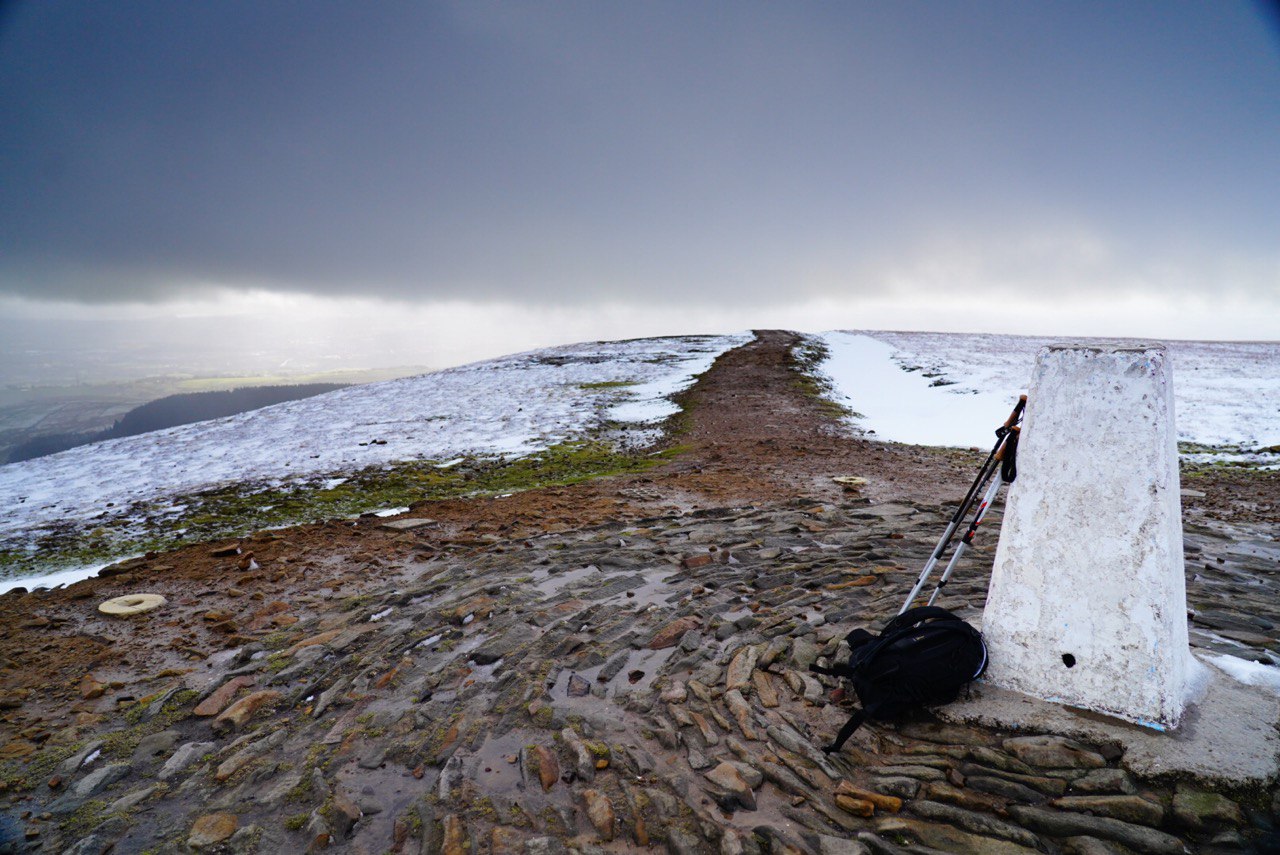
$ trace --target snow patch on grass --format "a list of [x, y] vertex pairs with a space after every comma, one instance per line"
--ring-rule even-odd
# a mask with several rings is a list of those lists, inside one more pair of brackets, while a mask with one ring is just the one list
[[[836, 331], [821, 334], [832, 356], [818, 369], [834, 381], [834, 399], [867, 417], [854, 423], [881, 439], [931, 445], [988, 447], [994, 440], [993, 430], [1004, 420], [1018, 394], [1026, 391], [1039, 348], [1071, 339], [1005, 335], [865, 331]], [[1201, 446], [1195, 452], [1215, 455], [1205, 461], [1237, 461], [1269, 467], [1277, 452], [1266, 450], [1280, 444], [1280, 342], [1167, 342], [1173, 365], [1177, 427], [1180, 443]]]
[[894, 361], [896, 352], [893, 346], [866, 335], [843, 332], [829, 332], [821, 335], [830, 356], [817, 369], [831, 381], [831, 400], [861, 414], [854, 422], [877, 439], [923, 445], [948, 446], [989, 446], [994, 440], [994, 428], [1003, 423], [1021, 391], [1017, 386], [1004, 391], [992, 389], [957, 395], [932, 384], [935, 379], [918, 371], [906, 372]]
[[[752, 340], [749, 334], [585, 343], [524, 353], [418, 376], [355, 387], [219, 419], [86, 446], [50, 456], [0, 467], [0, 551], [25, 565], [55, 544], [89, 534], [107, 544], [133, 539], [163, 517], [174, 523], [174, 505], [210, 504], [199, 497], [229, 491], [273, 497], [258, 512], [295, 494], [346, 489], [355, 473], [433, 466], [444, 460], [449, 471], [466, 459], [508, 461], [590, 439], [607, 429], [656, 439], [653, 423], [679, 410], [667, 397], [689, 386], [721, 353]], [[387, 508], [371, 496], [369, 508]], [[617, 430], [638, 422], [634, 431]]]

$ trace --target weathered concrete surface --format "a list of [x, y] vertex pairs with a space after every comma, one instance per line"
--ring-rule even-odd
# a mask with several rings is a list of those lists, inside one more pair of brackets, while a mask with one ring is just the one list
[[943, 720], [1056, 734], [1098, 742], [1116, 742], [1124, 749], [1123, 765], [1140, 776], [1189, 775], [1207, 782], [1232, 785], [1265, 784], [1280, 773], [1280, 697], [1266, 689], [1240, 683], [1218, 669], [1196, 661], [1196, 667], [1204, 670], [1207, 682], [1194, 694], [1179, 729], [1164, 732], [1053, 703], [984, 683], [975, 683], [969, 696], [936, 711]]
[[1187, 631], [1178, 465], [1170, 363], [1162, 345], [1058, 344], [1041, 349], [1032, 380], [1019, 455], [1019, 477], [1010, 490], [983, 623], [991, 657], [987, 680], [998, 686], [1127, 719], [1175, 727], [1182, 715], [1191, 665]]

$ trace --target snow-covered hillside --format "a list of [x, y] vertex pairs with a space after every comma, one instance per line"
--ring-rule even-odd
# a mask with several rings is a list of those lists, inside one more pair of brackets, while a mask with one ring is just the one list
[[[1004, 419], [1017, 395], [1026, 391], [1038, 349], [1063, 338], [968, 334], [862, 331], [838, 331], [821, 335], [832, 356], [820, 369], [832, 379], [839, 401], [864, 416], [854, 422], [882, 439], [919, 444], [986, 447], [994, 427]], [[1180, 442], [1245, 451], [1280, 444], [1280, 342], [1166, 342], [1172, 357], [1177, 426]]]
[[573, 345], [529, 352], [404, 379], [354, 387], [215, 420], [84, 446], [43, 458], [0, 466], [0, 548], [30, 551], [45, 529], [68, 522], [101, 526], [128, 515], [147, 502], [180, 501], [183, 495], [236, 482], [271, 487], [409, 460], [433, 460], [445, 464], [458, 456], [523, 456], [566, 441], [584, 438], [614, 422], [650, 425], [678, 410], [668, 397], [691, 384], [722, 352], [751, 340], [749, 335], [687, 337]]
[[[0, 467], [0, 559], [0, 574], [40, 575], [92, 555], [107, 559], [151, 541], [160, 526], [171, 536], [193, 536], [182, 527], [203, 513], [204, 491], [229, 489], [237, 494], [327, 492], [358, 472], [414, 465], [447, 469], [464, 458], [523, 458], [567, 442], [595, 437], [654, 439], [656, 422], [677, 410], [669, 395], [689, 386], [720, 354], [752, 339], [744, 334], [579, 344], [530, 352], [404, 379], [356, 387], [225, 418], [77, 448], [55, 455]], [[831, 357], [818, 370], [832, 378], [835, 398], [859, 414], [852, 424], [882, 439], [923, 444], [985, 447], [1017, 394], [1025, 390], [1037, 350], [1050, 339], [1007, 336], [869, 332], [822, 333]], [[1280, 344], [1173, 342], [1179, 432], [1186, 442], [1247, 449], [1280, 444]], [[247, 520], [235, 517], [241, 526], [284, 524], [302, 519]], [[1274, 465], [1275, 453], [1263, 455], [1263, 465]], [[371, 501], [360, 486], [358, 501]]]

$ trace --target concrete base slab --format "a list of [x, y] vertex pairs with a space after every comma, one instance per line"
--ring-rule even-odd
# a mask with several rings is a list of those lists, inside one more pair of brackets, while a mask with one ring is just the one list
[[1107, 741], [1118, 743], [1124, 749], [1123, 765], [1139, 776], [1185, 775], [1213, 785], [1235, 786], [1268, 783], [1280, 775], [1280, 698], [1273, 690], [1242, 684], [1211, 664], [1201, 663], [1207, 682], [1190, 702], [1179, 728], [1166, 733], [1086, 710], [1062, 705], [980, 682], [973, 684], [970, 695], [935, 711], [946, 721], [1048, 733], [1094, 742]]

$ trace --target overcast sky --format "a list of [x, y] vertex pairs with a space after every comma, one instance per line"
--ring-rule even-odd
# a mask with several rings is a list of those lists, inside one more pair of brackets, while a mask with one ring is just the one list
[[499, 315], [538, 326], [533, 342], [736, 326], [885, 327], [1215, 338], [1280, 338], [1280, 31], [1272, 7], [1246, 2], [591, 2], [39, 1], [0, 6], [0, 313], [8, 317], [99, 318], [257, 312], [268, 306], [341, 318], [358, 299], [361, 312], [439, 326], [494, 354], [506, 350]]

